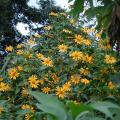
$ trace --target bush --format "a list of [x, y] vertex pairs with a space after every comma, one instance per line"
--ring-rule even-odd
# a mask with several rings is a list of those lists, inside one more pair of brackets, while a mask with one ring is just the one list
[[5, 50], [9, 52], [9, 55], [5, 58], [5, 62], [3, 67], [1, 70], [0, 84], [1, 98], [1, 112], [5, 116], [12, 119], [18, 116], [20, 110], [26, 110], [22, 113], [24, 114], [29, 112], [32, 113], [38, 109], [35, 106], [36, 102], [34, 102], [34, 99], [29, 93], [30, 90], [36, 91], [43, 92], [47, 94], [51, 94], [54, 96], [58, 96], [62, 101], [70, 100], [79, 102], [83, 101], [87, 101], [91, 99], [101, 99], [107, 96], [115, 96], [119, 98], [118, 94], [119, 90], [119, 86], [118, 82], [120, 65], [119, 64], [119, 56], [117, 56], [116, 52], [111, 49], [108, 40], [101, 40], [99, 35], [93, 28], [92, 30], [80, 27], [74, 20], [69, 18], [66, 13], [54, 13], [52, 12], [49, 19], [52, 23], [49, 25], [43, 26], [43, 32], [41, 35], [37, 35], [31, 36], [30, 40], [18, 45], [15, 49], [11, 46], [7, 46]]

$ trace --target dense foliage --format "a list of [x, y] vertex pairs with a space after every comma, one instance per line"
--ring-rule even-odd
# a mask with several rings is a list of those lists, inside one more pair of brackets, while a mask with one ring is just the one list
[[[96, 1], [92, 0], [75, 0], [73, 7], [71, 11], [71, 12], [73, 16], [78, 18], [80, 13], [83, 13], [81, 14], [89, 20], [87, 21], [93, 20], [91, 19], [96, 18], [97, 26], [96, 25], [97, 30], [101, 31], [101, 29], [103, 33], [102, 36], [104, 38], [108, 35], [110, 39], [110, 43], [112, 47], [116, 47], [116, 49], [119, 53], [120, 49], [120, 18], [120, 0], [94, 0]], [[69, 0], [69, 2], [73, 1], [74, 0]]]
[[[36, 114], [42, 110], [41, 114], [46, 114], [43, 112], [46, 112], [53, 115], [53, 117], [47, 120], [56, 120], [54, 117], [56, 114], [57, 109], [64, 110], [59, 104], [57, 107], [57, 102], [58, 101], [54, 102], [56, 108], [52, 111], [53, 102], [51, 100], [50, 106], [39, 105], [36, 106], [37, 101], [33, 97], [33, 96], [37, 99], [35, 95], [40, 93], [41, 92], [55, 96], [56, 96], [65, 103], [69, 100], [79, 103], [98, 100], [101, 100], [106, 97], [116, 97], [116, 100], [119, 100], [120, 85], [119, 82], [120, 69], [119, 60], [119, 56], [117, 56], [116, 52], [111, 49], [108, 39], [102, 40], [99, 33], [94, 29], [82, 28], [72, 19], [65, 13], [61, 12], [59, 13], [51, 12], [49, 15], [49, 20], [52, 23], [45, 25], [42, 29], [43, 33], [35, 35], [35, 38], [32, 37], [28, 40], [23, 43], [19, 44], [15, 47], [8, 45], [5, 50], [8, 52], [8, 56], [4, 59], [4, 64], [0, 72], [0, 91], [1, 95], [0, 100], [0, 106], [1, 119], [13, 119], [17, 118], [21, 119], [25, 118], [27, 120]], [[101, 120], [103, 120], [106, 118], [106, 113], [112, 120], [111, 112], [108, 112], [108, 106], [103, 115], [98, 112], [97, 117], [100, 115]], [[47, 102], [43, 104], [50, 103], [44, 98], [44, 94], [41, 94], [42, 97], [38, 100], [43, 99], [43, 100], [38, 102]], [[57, 112], [58, 117], [63, 117], [60, 112]], [[37, 93], [33, 94], [35, 92], [30, 93], [31, 89], [33, 91], [37, 91]], [[97, 107], [96, 109], [101, 112], [103, 112]], [[79, 117], [75, 120], [82, 120]], [[63, 110], [62, 113], [62, 114], [66, 115]], [[64, 119], [58, 118], [58, 120], [62, 120]], [[98, 104], [98, 107], [102, 103]], [[115, 107], [113, 104], [113, 108]], [[88, 118], [84, 118], [85, 120]], [[102, 119], [101, 116], [104, 118]], [[92, 108], [93, 111], [93, 105]]]

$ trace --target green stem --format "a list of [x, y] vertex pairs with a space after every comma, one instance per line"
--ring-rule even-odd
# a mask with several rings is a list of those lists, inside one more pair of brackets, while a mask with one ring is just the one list
[[9, 57], [4, 64], [0, 72], [0, 74], [4, 71], [8, 64], [11, 58], [12, 57]]

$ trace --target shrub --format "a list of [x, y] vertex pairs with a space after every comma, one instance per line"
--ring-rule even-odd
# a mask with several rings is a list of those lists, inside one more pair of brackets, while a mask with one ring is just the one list
[[119, 71], [120, 67], [118, 63], [119, 63], [119, 56], [116, 55], [116, 52], [111, 49], [108, 40], [101, 40], [99, 35], [93, 28], [92, 30], [80, 27], [74, 20], [69, 18], [66, 13], [51, 13], [49, 19], [52, 23], [49, 25], [42, 26], [43, 32], [41, 35], [37, 35], [31, 36], [30, 40], [18, 45], [15, 49], [11, 46], [7, 46], [5, 50], [9, 52], [9, 55], [5, 58], [5, 62], [3, 67], [1, 71], [0, 81], [1, 103], [5, 103], [1, 105], [1, 112], [6, 114], [4, 115], [7, 116], [9, 112], [9, 117], [13, 118], [17, 116], [19, 110], [28, 110], [23, 112], [26, 113], [28, 112], [33, 113], [37, 111], [33, 97], [29, 93], [30, 90], [36, 91], [43, 92], [47, 94], [52, 94], [53, 96], [57, 96], [62, 100], [71, 100], [79, 102], [83, 101], [87, 101], [92, 98], [96, 98], [100, 99], [104, 97], [113, 95], [118, 97], [119, 85], [117, 80], [116, 75], [119, 75]]

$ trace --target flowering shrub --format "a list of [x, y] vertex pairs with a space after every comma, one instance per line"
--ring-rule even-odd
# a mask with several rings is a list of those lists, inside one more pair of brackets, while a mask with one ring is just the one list
[[6, 49], [9, 53], [5, 60], [6, 61], [1, 71], [0, 80], [0, 90], [1, 94], [0, 103], [2, 103], [0, 109], [1, 116], [4, 116], [9, 118], [20, 117], [24, 116], [25, 119], [28, 120], [32, 115], [37, 110], [35, 106], [36, 102], [35, 102], [33, 97], [29, 93], [30, 90], [37, 91], [58, 96], [59, 99], [64, 100], [71, 100], [79, 102], [86, 101], [96, 96], [100, 98], [107, 96], [113, 95], [118, 97], [119, 88], [119, 84], [115, 84], [119, 81], [113, 81], [115, 77], [119, 72], [120, 66], [118, 63], [119, 58], [116, 54], [110, 47], [108, 40], [101, 40], [97, 33], [93, 30], [82, 28], [72, 19], [68, 18], [66, 13], [54, 13], [52, 12], [49, 19], [51, 24], [43, 27], [43, 33], [31, 37], [30, 40], [18, 45], [15, 49], [11, 46], [6, 46]]

